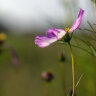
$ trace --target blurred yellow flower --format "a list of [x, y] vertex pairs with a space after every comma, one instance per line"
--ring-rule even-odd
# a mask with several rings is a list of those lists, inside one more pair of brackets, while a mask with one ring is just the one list
[[6, 34], [4, 33], [0, 33], [0, 43], [6, 40]]

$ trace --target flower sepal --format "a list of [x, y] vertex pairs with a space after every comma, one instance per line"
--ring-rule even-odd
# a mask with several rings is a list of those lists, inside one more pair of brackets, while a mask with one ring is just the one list
[[63, 42], [65, 42], [69, 43], [72, 37], [72, 34], [66, 34], [62, 39]]

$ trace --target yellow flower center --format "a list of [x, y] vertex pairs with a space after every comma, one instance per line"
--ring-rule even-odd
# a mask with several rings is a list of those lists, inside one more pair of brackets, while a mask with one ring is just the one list
[[6, 34], [4, 33], [0, 33], [0, 41], [4, 41], [6, 38]]
[[69, 28], [65, 28], [66, 32], [68, 33], [69, 32]]

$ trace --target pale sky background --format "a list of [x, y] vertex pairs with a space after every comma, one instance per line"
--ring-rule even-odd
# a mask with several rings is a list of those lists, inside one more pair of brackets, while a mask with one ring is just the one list
[[[85, 14], [83, 19], [84, 25], [88, 19], [89, 20], [93, 22], [94, 22], [94, 18], [95, 18], [93, 9], [94, 11], [93, 2], [92, 4], [91, 0], [0, 0], [0, 19], [1, 23], [3, 22], [5, 26], [6, 26], [12, 29], [22, 29], [23, 27], [23, 30], [31, 29], [36, 27], [37, 28], [45, 28], [50, 27], [47, 21], [46, 21], [47, 19], [57, 24], [64, 23], [65, 25], [67, 21], [71, 19], [76, 20], [74, 19], [78, 16], [77, 15], [80, 7], [81, 8], [85, 10]], [[76, 1], [75, 3], [73, 2]], [[64, 1], [64, 5], [63, 3]], [[75, 8], [74, 6], [75, 4]]]

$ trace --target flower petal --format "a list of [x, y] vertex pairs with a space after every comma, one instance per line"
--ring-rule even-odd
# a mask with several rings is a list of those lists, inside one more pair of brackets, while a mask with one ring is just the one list
[[63, 29], [52, 28], [47, 31], [46, 32], [46, 36], [49, 38], [53, 37], [57, 37], [59, 39], [63, 37], [66, 33], [67, 32]]
[[69, 32], [73, 32], [72, 31], [77, 29], [79, 26], [81, 22], [82, 18], [84, 14], [84, 10], [82, 10], [81, 7], [77, 18], [73, 24], [70, 30], [69, 31]]
[[35, 40], [35, 44], [38, 45], [38, 46], [43, 48], [48, 46], [54, 42], [57, 41], [57, 37], [50, 38], [43, 36], [36, 36]]
[[62, 29], [52, 28], [53, 29], [48, 29], [50, 30], [46, 31], [46, 36], [36, 36], [35, 40], [35, 44], [38, 45], [38, 46], [44, 48], [42, 47], [47, 47], [48, 46], [54, 42], [62, 38], [66, 33], [66, 31]]

